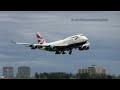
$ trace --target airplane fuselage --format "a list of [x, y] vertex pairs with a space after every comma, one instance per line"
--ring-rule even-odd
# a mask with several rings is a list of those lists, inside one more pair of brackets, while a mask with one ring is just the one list
[[[38, 48], [42, 50], [46, 50], [46, 51], [56, 51], [55, 49], [53, 49], [54, 48], [54, 46], [65, 46], [65, 48], [61, 48], [59, 47], [59, 49], [57, 49], [62, 51], [64, 49], [64, 51], [68, 51], [70, 47], [71, 49], [76, 48], [84, 44], [87, 43], [88, 39], [84, 36], [81, 33], [80, 35], [76, 35], [66, 38], [62, 40], [56, 41], [55, 42], [47, 43], [46, 44], [42, 44], [46, 46], [49, 46], [49, 47], [45, 47], [43, 46], [41, 48]], [[51, 48], [50, 48], [51, 47]]]
[[38, 40], [38, 44], [23, 43], [15, 42], [12, 41], [12, 43], [23, 45], [30, 47], [32, 48], [30, 49], [38, 49], [48, 51], [52, 51], [57, 52], [54, 54], [61, 54], [59, 53], [65, 54], [65, 51], [69, 51], [69, 55], [70, 54], [72, 53], [72, 49], [74, 49], [78, 48], [80, 50], [88, 50], [90, 45], [89, 41], [88, 43], [88, 38], [86, 37], [82, 34], [80, 34], [68, 37], [62, 40], [57, 41], [49, 43], [46, 43], [46, 42], [40, 34], [38, 31], [36, 34], [36, 36]]

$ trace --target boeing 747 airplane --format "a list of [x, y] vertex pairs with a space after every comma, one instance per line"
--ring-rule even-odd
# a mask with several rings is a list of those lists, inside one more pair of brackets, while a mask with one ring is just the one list
[[82, 34], [80, 34], [68, 37], [62, 40], [57, 41], [49, 43], [46, 43], [46, 42], [42, 36], [41, 36], [39, 32], [38, 33], [37, 31], [36, 36], [38, 40], [38, 44], [23, 43], [16, 42], [10, 41], [13, 43], [28, 46], [26, 47], [31, 47], [31, 49], [38, 49], [48, 51], [55, 52], [55, 54], [65, 54], [68, 50], [69, 54], [71, 54], [73, 49], [77, 49], [77, 48], [82, 51], [84, 50], [88, 50], [90, 45], [89, 41], [88, 43], [88, 38], [86, 37]]

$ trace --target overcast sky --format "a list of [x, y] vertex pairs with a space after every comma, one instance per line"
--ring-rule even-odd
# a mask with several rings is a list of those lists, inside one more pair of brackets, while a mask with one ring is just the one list
[[[79, 68], [86, 67], [93, 65], [93, 64], [97, 66], [106, 68], [108, 74], [120, 74], [120, 12], [114, 11], [81, 11], [8, 11], [1, 11], [0, 14], [0, 75], [2, 75], [2, 68], [5, 66], [13, 66], [15, 71], [14, 75], [15, 75], [19, 66], [30, 66], [32, 70], [32, 73], [37, 72], [68, 72], [76, 73]], [[64, 55], [55, 55], [54, 52], [48, 52], [40, 50], [32, 50], [28, 47], [26, 47], [19, 45], [15, 45], [9, 41], [11, 41], [11, 40], [19, 42], [33, 43], [37, 43], [37, 38], [36, 40], [35, 34], [36, 32], [40, 32], [46, 41], [46, 42], [50, 42], [58, 40], [63, 39], [72, 35], [83, 33], [86, 37], [88, 37], [90, 44], [91, 42], [90, 50], [86, 51], [73, 50], [73, 52], [70, 56], [68, 53]], [[82, 20], [80, 19], [84, 19], [84, 21]], [[99, 21], [102, 20], [104, 21]]]

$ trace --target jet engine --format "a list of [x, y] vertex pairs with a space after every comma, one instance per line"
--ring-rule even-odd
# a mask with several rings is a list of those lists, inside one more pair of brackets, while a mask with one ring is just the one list
[[49, 45], [50, 50], [51, 49], [56, 50], [55, 46]]
[[80, 50], [88, 50], [89, 49], [90, 43], [87, 43], [81, 46], [77, 48]]
[[31, 49], [36, 49], [38, 47], [36, 45], [32, 44], [30, 45]]

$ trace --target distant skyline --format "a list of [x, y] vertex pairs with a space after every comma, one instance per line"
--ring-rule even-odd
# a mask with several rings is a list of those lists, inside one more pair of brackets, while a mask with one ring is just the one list
[[[107, 69], [107, 73], [110, 74], [115, 74], [120, 75], [120, 41], [120, 11], [0, 11], [0, 65], [0, 75], [2, 75], [2, 68], [5, 66], [10, 66], [14, 67], [16, 72], [15, 73], [17, 72], [17, 67], [22, 66], [27, 66], [31, 67], [32, 71], [33, 76], [35, 72], [67, 72], [76, 73], [78, 69], [84, 67], [88, 67], [94, 64], [95, 65], [99, 67], [103, 67]], [[54, 52], [48, 52], [40, 50], [31, 50], [30, 48], [19, 45], [15, 45], [9, 41], [11, 41], [11, 40], [19, 42], [37, 43], [37, 38], [36, 40], [35, 34], [36, 32], [40, 32], [46, 41], [47, 42], [51, 42], [57, 40], [63, 39], [69, 36], [82, 33], [83, 34], [87, 37], [88, 37], [90, 44], [91, 42], [90, 50], [86, 51], [73, 50], [73, 52], [70, 56], [67, 52], [65, 55], [55, 55]], [[107, 21], [100, 21], [101, 19], [105, 19]], [[81, 19], [87, 19], [86, 21]], [[72, 19], [76, 19], [76, 21], [74, 20]]]

